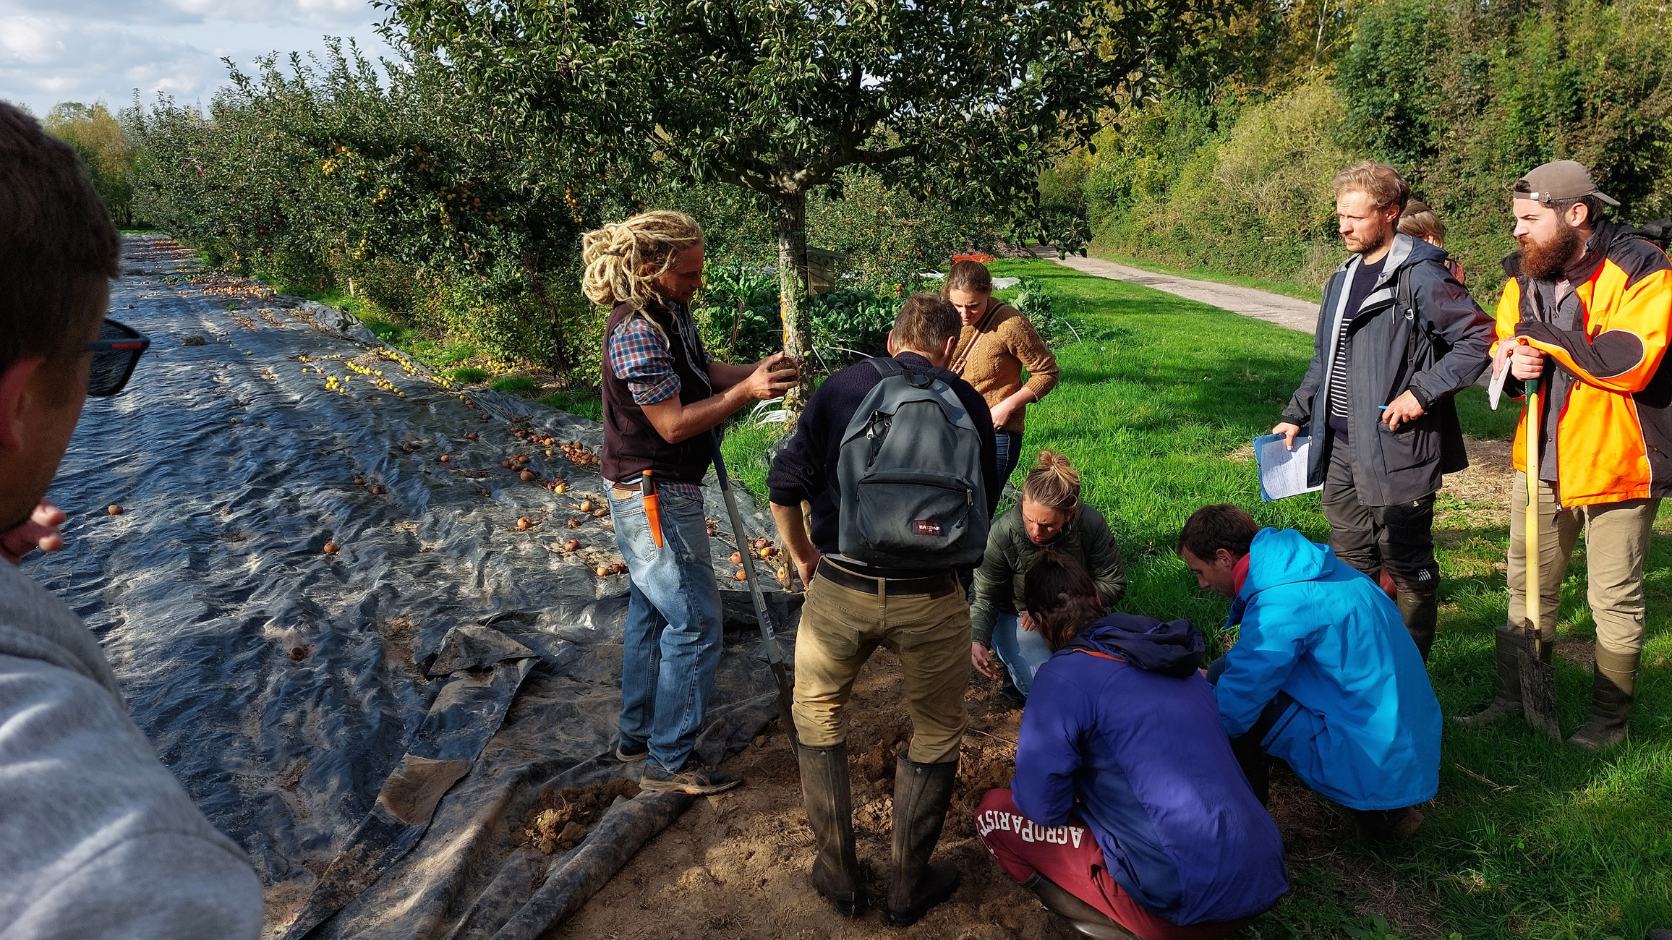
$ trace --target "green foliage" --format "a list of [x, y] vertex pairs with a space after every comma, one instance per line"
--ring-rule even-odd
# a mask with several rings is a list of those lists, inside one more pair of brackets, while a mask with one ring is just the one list
[[47, 132], [69, 144], [80, 156], [115, 225], [127, 229], [135, 225], [132, 207], [133, 185], [133, 153], [121, 124], [102, 101], [89, 106], [78, 102], [64, 102], [53, 107], [41, 124]]
[[883, 354], [886, 348], [886, 338], [902, 300], [902, 296], [848, 288], [811, 297], [808, 305], [812, 326], [814, 350], [827, 370], [833, 370], [860, 358]]
[[527, 376], [517, 375], [503, 377], [492, 381], [489, 386], [493, 391], [513, 395], [527, 395], [536, 391], [539, 383]]
[[852, 169], [839, 173], [839, 184], [815, 189], [808, 203], [807, 244], [841, 254], [841, 286], [895, 295], [915, 284], [920, 273], [946, 267], [951, 254], [961, 251], [991, 250], [997, 244], [993, 233], [1000, 220], [992, 213], [959, 206], [940, 200], [915, 197], [905, 186], [890, 186], [875, 174]]
[[1357, 149], [1368, 152], [1397, 167], [1415, 168], [1434, 155], [1440, 134], [1455, 120], [1438, 84], [1421, 80], [1445, 54], [1450, 32], [1434, 28], [1436, 23], [1445, 23], [1445, 0], [1401, 0], [1369, 6], [1359, 17], [1353, 40], [1341, 59], [1336, 84], [1346, 105], [1342, 128]]
[[493, 145], [489, 128], [497, 120], [492, 101], [472, 98], [443, 64], [418, 54], [374, 67], [356, 48], [333, 45], [318, 59], [268, 57], [249, 74], [234, 70], [205, 113], [163, 97], [148, 106], [137, 103], [124, 114], [136, 151], [136, 206], [141, 216], [201, 250], [211, 262], [262, 274], [299, 291], [342, 290], [369, 301], [389, 323], [470, 342], [486, 355], [582, 372], [596, 361], [596, 312], [578, 293], [578, 235], [582, 228], [620, 210], [632, 193], [603, 193], [588, 179], [568, 171], [562, 142], [531, 139], [510, 151]]
[[[1507, 188], [1524, 171], [1547, 160], [1569, 158], [1583, 161], [1623, 206], [1614, 216], [1634, 223], [1672, 214], [1672, 24], [1662, 0], [1581, 0], [1483, 5], [1461, 0], [1374, 0], [1328, 20], [1329, 5], [1272, 3], [1261, 24], [1235, 17], [1185, 65], [1197, 81], [1114, 118], [1095, 138], [1096, 156], [1084, 178], [1085, 205], [1100, 248], [1176, 266], [1209, 269], [1288, 284], [1290, 292], [1310, 295], [1344, 253], [1330, 223], [1333, 173], [1369, 157], [1394, 164], [1449, 225], [1447, 248], [1463, 262], [1476, 297], [1488, 303], [1503, 279], [1497, 261], [1512, 249]], [[1248, 63], [1223, 57], [1253, 36], [1264, 37]]]
[[[503, 119], [487, 131], [511, 148], [531, 138], [589, 142], [567, 154], [571, 167], [599, 179], [719, 181], [750, 191], [765, 201], [779, 250], [780, 308], [786, 352], [801, 356], [813, 341], [809, 315], [801, 309], [807, 282], [808, 197], [815, 189], [884, 185], [953, 207], [962, 223], [997, 212], [1030, 231], [1075, 239], [1086, 234], [1074, 215], [1039, 209], [1037, 176], [1063, 139], [1084, 139], [1103, 110], [1143, 91], [1230, 0], [1007, 0], [982, 4], [856, 4], [841, 0], [707, 2], [602, 0], [507, 3], [497, 0], [390, 0], [390, 32], [450, 62], [470, 88], [491, 96]], [[883, 251], [856, 259], [861, 268], [882, 257], [891, 265], [913, 261], [906, 252]], [[864, 212], [864, 228], [907, 230], [899, 221]], [[826, 240], [867, 237], [850, 224], [837, 224]]]
[[490, 374], [487, 369], [471, 366], [455, 368], [450, 375], [452, 381], [461, 384], [471, 384], [480, 382], [487, 378]]
[[705, 285], [694, 313], [708, 351], [724, 361], [752, 361], [777, 348], [780, 338], [777, 314], [778, 278], [765, 264], [738, 260], [708, 262], [705, 274]]
[[1332, 178], [1352, 157], [1334, 138], [1343, 117], [1342, 103], [1328, 82], [1314, 78], [1273, 99], [1246, 106], [1224, 132], [1213, 128], [1214, 113], [1205, 105], [1189, 99], [1165, 101], [1154, 114], [1134, 118], [1138, 134], [1098, 153], [1098, 165], [1088, 177], [1088, 201], [1100, 215], [1099, 246], [1183, 266], [1209, 265], [1247, 275], [1281, 281], [1321, 280], [1342, 254], [1334, 238]]

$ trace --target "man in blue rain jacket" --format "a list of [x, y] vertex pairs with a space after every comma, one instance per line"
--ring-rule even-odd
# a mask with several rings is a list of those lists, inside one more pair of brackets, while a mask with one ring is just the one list
[[1266, 798], [1268, 756], [1282, 760], [1314, 791], [1355, 811], [1365, 837], [1392, 842], [1412, 836], [1423, 820], [1415, 805], [1431, 799], [1437, 790], [1441, 722], [1439, 708], [1420, 655], [1395, 606], [1371, 579], [1337, 559], [1333, 551], [1291, 530], [1261, 529], [1239, 506], [1218, 505], [1201, 508], [1184, 524], [1177, 550], [1203, 587], [1233, 599], [1228, 624], [1241, 624], [1237, 642], [1210, 670], [1221, 719], [1257, 795]]

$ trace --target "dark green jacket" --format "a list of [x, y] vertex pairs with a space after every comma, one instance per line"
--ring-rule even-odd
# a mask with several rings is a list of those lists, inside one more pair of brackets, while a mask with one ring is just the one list
[[1126, 584], [1123, 562], [1117, 544], [1104, 518], [1093, 508], [1082, 503], [1058, 537], [1044, 546], [1033, 545], [1027, 535], [1018, 505], [992, 523], [982, 562], [975, 575], [975, 595], [971, 610], [972, 640], [990, 646], [992, 630], [998, 615], [1017, 613], [1016, 599], [1022, 596], [1024, 578], [1041, 551], [1048, 548], [1080, 561], [1092, 577], [1104, 606], [1110, 609], [1123, 596]]

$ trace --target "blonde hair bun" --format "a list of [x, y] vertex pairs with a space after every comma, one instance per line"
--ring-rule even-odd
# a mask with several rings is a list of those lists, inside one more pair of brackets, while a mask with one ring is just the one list
[[1059, 511], [1070, 511], [1077, 505], [1080, 487], [1080, 476], [1065, 456], [1048, 450], [1041, 450], [1035, 468], [1029, 473], [1024, 482], [1022, 492], [1024, 498]]

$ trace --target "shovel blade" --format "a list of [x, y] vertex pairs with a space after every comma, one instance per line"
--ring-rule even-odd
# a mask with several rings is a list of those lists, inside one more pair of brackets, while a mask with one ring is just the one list
[[1559, 723], [1556, 716], [1555, 681], [1553, 665], [1540, 656], [1537, 635], [1530, 627], [1522, 630], [1519, 652], [1521, 696], [1524, 717], [1531, 726], [1554, 740], [1561, 740]]

